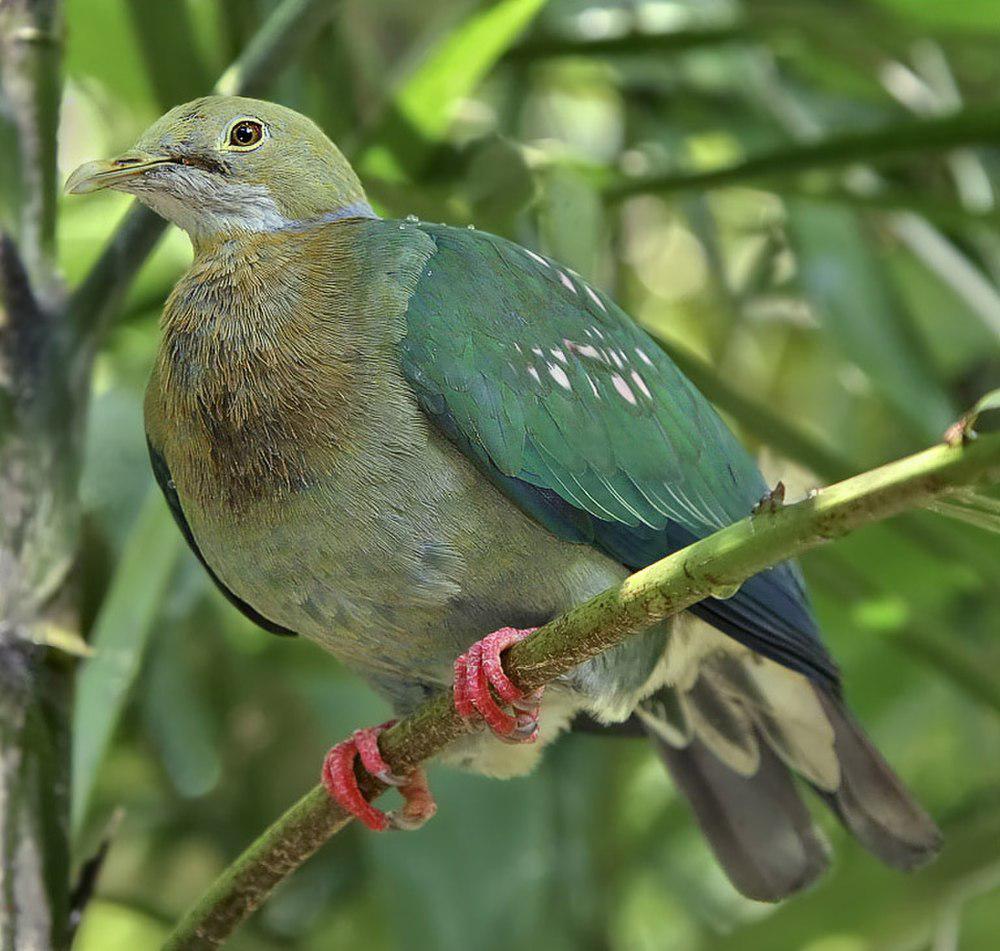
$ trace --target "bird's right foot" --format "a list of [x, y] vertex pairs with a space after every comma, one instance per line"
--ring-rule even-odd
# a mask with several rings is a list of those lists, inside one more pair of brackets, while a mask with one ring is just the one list
[[[430, 791], [424, 771], [419, 767], [404, 776], [395, 776], [379, 751], [378, 736], [396, 721], [390, 721], [380, 726], [355, 731], [350, 738], [332, 748], [325, 758], [322, 771], [322, 782], [332, 799], [347, 812], [373, 831], [382, 831], [392, 828], [410, 831], [420, 827], [436, 813], [436, 804]], [[402, 810], [386, 813], [371, 805], [361, 792], [355, 770], [355, 762], [359, 757], [363, 768], [371, 775], [387, 785], [396, 787], [405, 801]]]
[[[527, 694], [513, 683], [504, 670], [500, 655], [504, 650], [533, 633], [537, 628], [517, 629], [508, 627], [499, 629], [472, 645], [469, 650], [457, 658], [454, 665], [454, 702], [456, 710], [467, 721], [484, 721], [493, 733], [505, 741], [515, 743], [534, 742], [538, 734], [538, 720], [542, 689]], [[497, 702], [493, 692], [507, 708]]]

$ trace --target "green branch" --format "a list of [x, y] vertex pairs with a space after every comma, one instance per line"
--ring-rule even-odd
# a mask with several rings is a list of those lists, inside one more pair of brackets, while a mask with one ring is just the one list
[[[98, 345], [132, 281], [166, 228], [166, 221], [136, 202], [129, 210], [98, 260], [72, 297], [70, 313], [80, 336], [88, 341], [91, 351]], [[216, 83], [214, 92], [225, 95], [246, 95], [258, 92], [275, 79], [282, 69], [294, 60], [294, 51], [306, 45], [328, 21], [333, 12], [336, 0], [284, 0], [263, 25], [237, 60], [225, 70]]]
[[704, 189], [815, 169], [839, 167], [854, 162], [874, 162], [913, 152], [925, 155], [931, 151], [943, 151], [962, 146], [1000, 144], [1000, 106], [995, 105], [967, 110], [948, 116], [899, 122], [874, 130], [830, 136], [814, 142], [777, 149], [716, 169], [698, 172], [646, 176], [614, 183], [607, 188], [606, 195], [610, 200], [619, 200], [635, 194], [651, 192], [661, 193]]
[[[923, 506], [947, 492], [987, 480], [1000, 480], [1000, 435], [987, 435], [962, 445], [941, 445], [830, 487], [797, 504], [744, 519], [635, 574], [622, 583], [547, 624], [508, 652], [504, 665], [514, 681], [526, 691], [538, 688], [633, 634], [712, 595], [727, 591], [760, 571], [863, 526], [917, 506]], [[321, 786], [316, 786], [263, 833], [220, 877], [183, 919], [164, 945], [166, 951], [217, 948], [267, 897], [274, 888], [350, 820], [329, 798]], [[467, 730], [447, 694], [442, 694], [383, 734], [379, 745], [394, 772], [403, 773], [432, 757]], [[370, 799], [386, 788], [365, 775], [361, 785]]]

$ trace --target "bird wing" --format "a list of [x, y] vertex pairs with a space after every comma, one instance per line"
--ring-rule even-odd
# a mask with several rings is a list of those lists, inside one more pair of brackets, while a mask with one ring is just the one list
[[262, 615], [225, 585], [207, 563], [198, 546], [184, 512], [168, 466], [161, 453], [147, 437], [147, 446], [154, 475], [176, 523], [187, 543], [212, 580], [225, 597], [250, 620], [268, 632], [283, 636], [296, 636], [296, 632], [274, 622]]
[[[666, 355], [613, 301], [558, 264], [505, 240], [479, 231], [420, 225], [437, 245], [409, 301], [401, 350], [402, 368], [424, 412], [506, 495], [555, 534], [570, 541], [592, 544], [631, 569], [638, 569], [749, 514], [768, 489], [754, 462], [709, 404]], [[701, 601], [692, 611], [750, 648], [836, 688], [837, 669], [820, 641], [797, 566], [788, 562], [749, 579], [733, 597]]]

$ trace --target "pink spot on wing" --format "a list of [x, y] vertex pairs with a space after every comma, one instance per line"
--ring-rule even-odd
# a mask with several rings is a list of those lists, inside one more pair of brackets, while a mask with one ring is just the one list
[[635, 396], [628, 384], [619, 374], [613, 374], [611, 379], [614, 386], [619, 395], [632, 405], [637, 405], [637, 401]]
[[524, 249], [527, 255], [538, 263], [547, 268], [550, 267], [549, 262], [539, 255], [532, 251], [528, 249]]
[[586, 358], [603, 361], [603, 357], [596, 347], [590, 344], [580, 344], [568, 339], [564, 339], [564, 344], [570, 352]]
[[527, 367], [527, 371], [535, 380], [535, 381], [540, 383], [540, 376], [536, 368], [532, 366]]
[[561, 387], [569, 391], [573, 389], [568, 377], [564, 370], [559, 366], [555, 364], [547, 364], [549, 374]]
[[647, 398], [652, 398], [651, 393], [645, 382], [638, 372], [632, 370], [631, 374], [631, 378], [633, 381]]
[[564, 286], [575, 294], [578, 293], [572, 281], [566, 273], [559, 271], [560, 280]]
[[643, 362], [650, 366], [654, 366], [652, 361], [645, 351], [640, 348], [636, 348], [636, 352], [637, 354]]
[[601, 310], [606, 312], [606, 306], [593, 289], [589, 285], [583, 284], [584, 288], [588, 295], [595, 304], [600, 307]]

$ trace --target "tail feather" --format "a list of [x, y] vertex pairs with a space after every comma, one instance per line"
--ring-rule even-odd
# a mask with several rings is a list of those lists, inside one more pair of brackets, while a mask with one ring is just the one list
[[901, 870], [916, 869], [932, 860], [940, 849], [943, 840], [940, 831], [928, 814], [913, 798], [857, 723], [838, 701], [817, 687], [817, 693], [827, 717], [834, 729], [834, 744], [841, 771], [841, 785], [832, 792], [817, 788], [817, 792], [843, 823], [864, 846], [888, 865]]
[[714, 754], [732, 770], [744, 776], [752, 776], [758, 770], [760, 759], [758, 738], [752, 722], [744, 706], [713, 687], [706, 678], [701, 678], [680, 696], [681, 707], [692, 730]]
[[806, 781], [860, 843], [888, 865], [907, 871], [931, 861], [941, 846], [941, 834], [931, 819], [912, 797], [838, 698], [800, 674], [742, 648], [731, 649], [717, 640], [698, 652], [688, 649], [674, 665], [672, 683], [643, 702], [636, 711], [681, 792], [686, 796], [710, 845], [735, 887], [750, 898], [774, 902], [803, 888], [818, 877], [829, 861], [826, 845], [797, 792], [793, 772]]
[[714, 854], [734, 886], [747, 897], [764, 902], [776, 902], [808, 886], [820, 876], [828, 865], [829, 850], [821, 832], [817, 829], [796, 790], [788, 769], [764, 743], [760, 743], [759, 766], [755, 774], [745, 777], [729, 768], [698, 738], [684, 748], [676, 748], [651, 732], [652, 738], [678, 789], [685, 795]]

